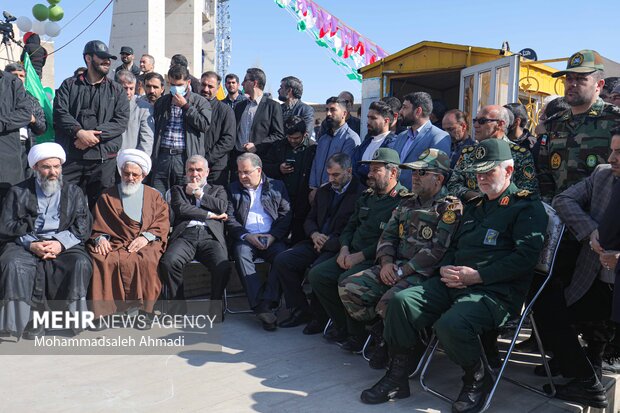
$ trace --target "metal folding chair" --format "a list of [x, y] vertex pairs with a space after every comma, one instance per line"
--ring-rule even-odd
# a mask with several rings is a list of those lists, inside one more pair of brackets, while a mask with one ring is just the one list
[[[535, 272], [536, 276], [543, 276], [544, 280], [521, 314], [516, 329], [501, 366], [497, 373], [490, 367], [481, 342], [479, 338], [483, 362], [487, 371], [493, 379], [493, 385], [480, 412], [483, 412], [488, 409], [501, 379], [504, 378], [508, 381], [526, 389], [547, 397], [553, 397], [555, 393], [555, 387], [548, 362], [532, 313], [532, 309], [534, 304], [552, 276], [555, 260], [561, 239], [565, 229], [564, 225], [553, 208], [547, 204], [543, 203], [549, 219], [546, 232], [545, 245], [541, 253]], [[547, 393], [523, 382], [504, 376], [504, 371], [512, 354], [524, 322], [529, 316], [532, 326], [532, 332], [535, 336], [547, 378], [551, 387], [551, 393]], [[424, 390], [450, 403], [455, 402], [451, 398], [428, 386], [425, 381], [426, 374], [439, 343], [437, 338], [434, 334], [427, 348], [428, 355], [420, 374], [420, 383]]]

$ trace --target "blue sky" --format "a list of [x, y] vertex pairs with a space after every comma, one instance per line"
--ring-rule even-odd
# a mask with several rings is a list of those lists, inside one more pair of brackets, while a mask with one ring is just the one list
[[[477, 0], [462, 2], [446, 0], [423, 1], [415, 0], [396, 0], [380, 2], [373, 0], [314, 0], [320, 5], [344, 22], [391, 53], [396, 52], [420, 41], [429, 40], [477, 46], [499, 48], [504, 40], [509, 41], [512, 52], [526, 47], [533, 48], [541, 59], [565, 57], [580, 49], [589, 48], [595, 49], [608, 58], [620, 62], [620, 55], [614, 23], [609, 18], [618, 14], [620, 5], [617, 0], [600, 0], [594, 5], [558, 0], [508, 2]], [[304, 101], [321, 102], [345, 89], [353, 92], [358, 102], [361, 95], [361, 84], [347, 79], [322, 48], [316, 46], [308, 35], [297, 31], [294, 19], [271, 0], [231, 0], [232, 30], [233, 49], [230, 70], [242, 77], [248, 67], [257, 66], [265, 70], [267, 77], [266, 91], [276, 94], [281, 78], [293, 74], [304, 82]], [[81, 52], [85, 42], [94, 39], [108, 41], [112, 11], [112, 6], [83, 34], [56, 54], [56, 86], [82, 64]], [[67, 26], [56, 40], [56, 49], [66, 43], [89, 24], [110, 0], [96, 0], [78, 19]], [[2, 10], [7, 10], [16, 16], [25, 15], [31, 17], [31, 8], [38, 1], [22, 0], [18, 2], [3, 1]], [[88, 4], [91, 0], [61, 0], [60, 5], [65, 9], [65, 18], [60, 23], [67, 22]]]

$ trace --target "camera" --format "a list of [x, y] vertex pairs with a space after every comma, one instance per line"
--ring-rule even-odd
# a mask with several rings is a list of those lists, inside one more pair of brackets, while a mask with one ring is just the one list
[[9, 40], [14, 40], [14, 34], [12, 22], [18, 19], [7, 11], [3, 11], [4, 21], [0, 21], [0, 34], [2, 34], [2, 43], [8, 43]]

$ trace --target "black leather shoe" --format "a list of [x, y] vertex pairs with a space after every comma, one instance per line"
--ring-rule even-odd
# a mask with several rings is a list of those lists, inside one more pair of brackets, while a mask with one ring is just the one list
[[307, 311], [302, 310], [298, 309], [293, 310], [288, 318], [278, 324], [281, 328], [289, 328], [296, 327], [300, 325], [308, 323], [311, 319], [311, 314]]
[[358, 336], [349, 336], [341, 345], [341, 347], [344, 351], [356, 353], [357, 354], [361, 353], [365, 343], [366, 338]]
[[22, 338], [28, 340], [33, 340], [38, 337], [41, 337], [45, 336], [45, 329], [43, 325], [39, 325], [38, 327], [34, 328], [31, 320], [26, 327], [22, 334]]
[[[587, 378], [576, 378], [563, 385], [556, 385], [556, 393], [555, 397], [559, 399], [579, 404], [601, 409], [608, 407], [608, 402], [604, 388], [597, 377], [594, 375]], [[545, 392], [550, 393], [552, 388], [548, 384], [543, 386]]]
[[322, 333], [324, 330], [326, 322], [321, 321], [316, 319], [311, 319], [303, 330], [303, 334], [308, 335], [312, 335]]
[[378, 404], [386, 402], [392, 399], [398, 399], [410, 397], [409, 378], [409, 372], [418, 360], [410, 354], [397, 353], [393, 355], [387, 372], [378, 382], [369, 389], [363, 391], [360, 397], [363, 402], [367, 404]]
[[264, 313], [259, 313], [257, 314], [257, 318], [261, 321], [263, 329], [267, 331], [275, 331], [277, 328], [277, 317], [271, 312], [262, 312]]
[[478, 412], [484, 403], [490, 390], [490, 381], [485, 372], [483, 364], [479, 361], [474, 367], [465, 370], [465, 374], [463, 377], [463, 386], [457, 399], [452, 405], [452, 413], [469, 413]]

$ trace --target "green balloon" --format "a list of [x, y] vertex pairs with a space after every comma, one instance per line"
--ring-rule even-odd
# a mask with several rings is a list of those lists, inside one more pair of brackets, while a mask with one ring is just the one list
[[32, 13], [34, 18], [39, 21], [44, 21], [48, 18], [49, 14], [49, 11], [47, 6], [43, 4], [36, 4], [32, 9]]
[[60, 21], [64, 16], [64, 11], [61, 6], [57, 5], [54, 5], [49, 7], [49, 20], [55, 22]]
[[49, 4], [53, 6], [54, 5], [58, 4], [61, 1], [59, 0], [47, 0]]

